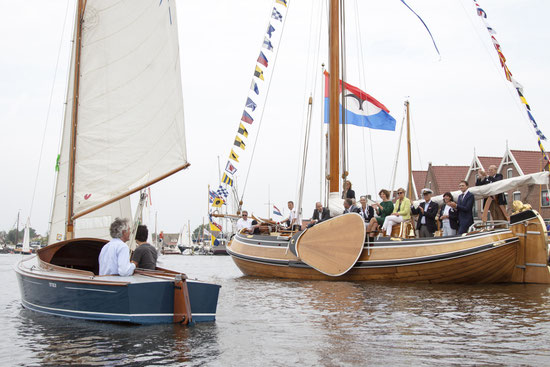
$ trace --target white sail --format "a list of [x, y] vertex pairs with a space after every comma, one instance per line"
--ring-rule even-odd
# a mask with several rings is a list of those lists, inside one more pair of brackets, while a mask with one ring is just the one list
[[[186, 164], [185, 136], [175, 1], [129, 0], [114, 2], [106, 0], [86, 0], [84, 10], [80, 64], [74, 193], [74, 215], [124, 194], [141, 185], [157, 179]], [[69, 150], [74, 91], [74, 63], [77, 43], [74, 42], [61, 151], [50, 233], [50, 244], [64, 236], [67, 214], [67, 193]], [[96, 237], [104, 237], [94, 233], [118, 216], [131, 218], [129, 198], [75, 220], [75, 238], [90, 234]]]
[[22, 252], [25, 253], [30, 253], [30, 218], [27, 218], [27, 220], [24, 231], [24, 236], [22, 246]]
[[181, 230], [179, 236], [178, 241], [178, 245], [180, 245], [188, 247], [192, 245], [190, 237], [190, 231], [188, 225], [184, 225]]

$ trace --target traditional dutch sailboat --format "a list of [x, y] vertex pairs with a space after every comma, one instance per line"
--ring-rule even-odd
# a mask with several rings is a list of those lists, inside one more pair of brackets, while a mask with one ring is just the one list
[[[363, 220], [355, 213], [341, 215], [299, 232], [286, 235], [271, 231], [267, 225], [262, 234], [237, 233], [226, 249], [243, 274], [254, 276], [323, 280], [381, 281], [449, 283], [491, 283], [495, 282], [550, 283], [550, 268], [547, 263], [548, 251], [547, 238], [543, 220], [537, 212], [520, 206], [503, 228], [487, 223], [463, 236], [440, 237], [416, 239], [394, 238], [379, 241], [374, 244], [366, 243]], [[330, 0], [330, 85], [329, 89], [330, 111], [328, 134], [329, 138], [329, 205], [341, 206], [340, 192], [339, 141], [339, 78], [340, 63], [339, 0]], [[470, 189], [478, 198], [490, 196], [527, 182], [531, 184], [548, 184], [548, 171], [516, 178], [523, 183], [512, 179]]]
[[58, 174], [50, 231], [50, 245], [38, 251], [37, 255], [22, 261], [15, 267], [24, 307], [39, 312], [74, 318], [135, 323], [158, 323], [211, 321], [215, 319], [219, 286], [187, 279], [185, 274], [159, 268], [153, 271], [136, 270], [133, 276], [99, 276], [98, 256], [109, 235], [108, 228], [115, 217], [131, 218], [129, 195], [149, 186], [189, 166], [186, 155], [178, 39], [175, 3], [167, 1], [135, 0], [118, 2], [102, 0], [78, 0], [77, 4], [73, 47], [61, 151], [58, 161]]

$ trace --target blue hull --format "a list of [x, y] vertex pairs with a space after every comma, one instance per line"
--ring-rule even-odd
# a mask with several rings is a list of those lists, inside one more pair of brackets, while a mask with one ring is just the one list
[[[138, 324], [173, 323], [174, 297], [174, 283], [170, 281], [157, 281], [119, 285], [111, 284], [92, 284], [39, 277], [33, 277], [16, 271], [24, 307], [34, 311], [66, 317], [90, 320], [133, 323]], [[193, 322], [200, 322], [214, 321], [220, 285], [187, 281]]]

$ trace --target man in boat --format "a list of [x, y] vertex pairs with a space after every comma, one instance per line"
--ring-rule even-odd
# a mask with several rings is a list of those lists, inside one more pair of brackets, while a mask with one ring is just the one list
[[296, 210], [294, 207], [294, 202], [292, 201], [288, 201], [289, 217], [282, 222], [287, 222], [288, 227], [292, 230], [300, 230], [301, 228], [301, 221], [299, 217], [297, 215]]
[[343, 214], [352, 213], [359, 213], [360, 211], [360, 209], [353, 203], [353, 199], [349, 198], [346, 198], [344, 201], [343, 205], [345, 209], [343, 213]]
[[433, 237], [435, 232], [437, 228], [436, 221], [436, 216], [437, 216], [439, 207], [437, 203], [431, 201], [431, 197], [433, 193], [432, 189], [424, 188], [422, 191], [424, 202], [419, 204], [417, 208], [411, 207], [412, 214], [418, 214], [417, 228], [419, 232], [419, 237]]
[[132, 257], [132, 261], [136, 266], [138, 268], [144, 269], [155, 270], [156, 268], [157, 257], [158, 257], [156, 249], [151, 245], [147, 242], [148, 232], [148, 228], [144, 225], [139, 225], [136, 232], [136, 242], [138, 246], [134, 252]]
[[254, 233], [255, 228], [259, 228], [259, 224], [253, 224], [253, 221], [249, 218], [248, 217], [248, 212], [243, 210], [242, 214], [242, 218], [240, 218], [237, 222], [237, 229], [240, 233], [241, 229], [244, 233], [250, 233], [250, 234]]
[[103, 246], [99, 256], [99, 275], [110, 275], [131, 276], [136, 268], [135, 264], [130, 262], [129, 249], [125, 243], [129, 240], [131, 231], [127, 219], [116, 218], [110, 227], [110, 233], [112, 240]]
[[359, 208], [359, 213], [363, 218], [365, 222], [365, 225], [369, 225], [368, 224], [373, 217], [374, 219], [374, 208], [371, 206], [367, 205], [367, 200], [366, 196], [361, 196], [360, 198], [360, 202], [361, 206]]
[[323, 208], [322, 204], [320, 202], [316, 202], [316, 208], [313, 213], [310, 224], [307, 226], [310, 227], [317, 223], [321, 222], [325, 220], [330, 219], [330, 212], [328, 208]]
[[[503, 179], [503, 175], [497, 172], [497, 165], [492, 165], [488, 167], [487, 174], [483, 169], [478, 171], [479, 176], [476, 180], [476, 186], [484, 185], [499, 181]], [[502, 213], [506, 214], [506, 207], [507, 203], [505, 195], [501, 193], [492, 197], [496, 204], [496, 205], [500, 206]], [[493, 219], [501, 213], [495, 213], [491, 212]], [[488, 199], [483, 199], [483, 208], [485, 208], [486, 203]]]
[[475, 200], [474, 199], [474, 195], [469, 192], [468, 189], [469, 186], [467, 181], [463, 180], [459, 182], [459, 188], [462, 192], [459, 196], [456, 203], [454, 202], [450, 202], [447, 204], [458, 211], [458, 220], [459, 224], [458, 233], [459, 235], [467, 232], [469, 228], [473, 223], [473, 214], [472, 212]]

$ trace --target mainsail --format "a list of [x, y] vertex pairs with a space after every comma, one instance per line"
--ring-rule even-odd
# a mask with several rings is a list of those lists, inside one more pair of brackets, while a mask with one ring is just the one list
[[[138, 187], [157, 181], [187, 165], [184, 124], [184, 118], [175, 1], [130, 0], [115, 2], [104, 0], [87, 0], [83, 5], [78, 90], [75, 90], [75, 64], [78, 42], [74, 42], [61, 150], [58, 166], [58, 174], [50, 233], [50, 243], [66, 232], [64, 226], [68, 216], [79, 216], [91, 209], [135, 191]], [[126, 198], [82, 217], [75, 222], [75, 237], [79, 237], [97, 227], [108, 226], [114, 216], [131, 217], [129, 199]], [[73, 213], [67, 213], [71, 127], [76, 125]], [[78, 99], [77, 121], [73, 121], [73, 107], [75, 92]], [[75, 38], [80, 23], [76, 21]]]

